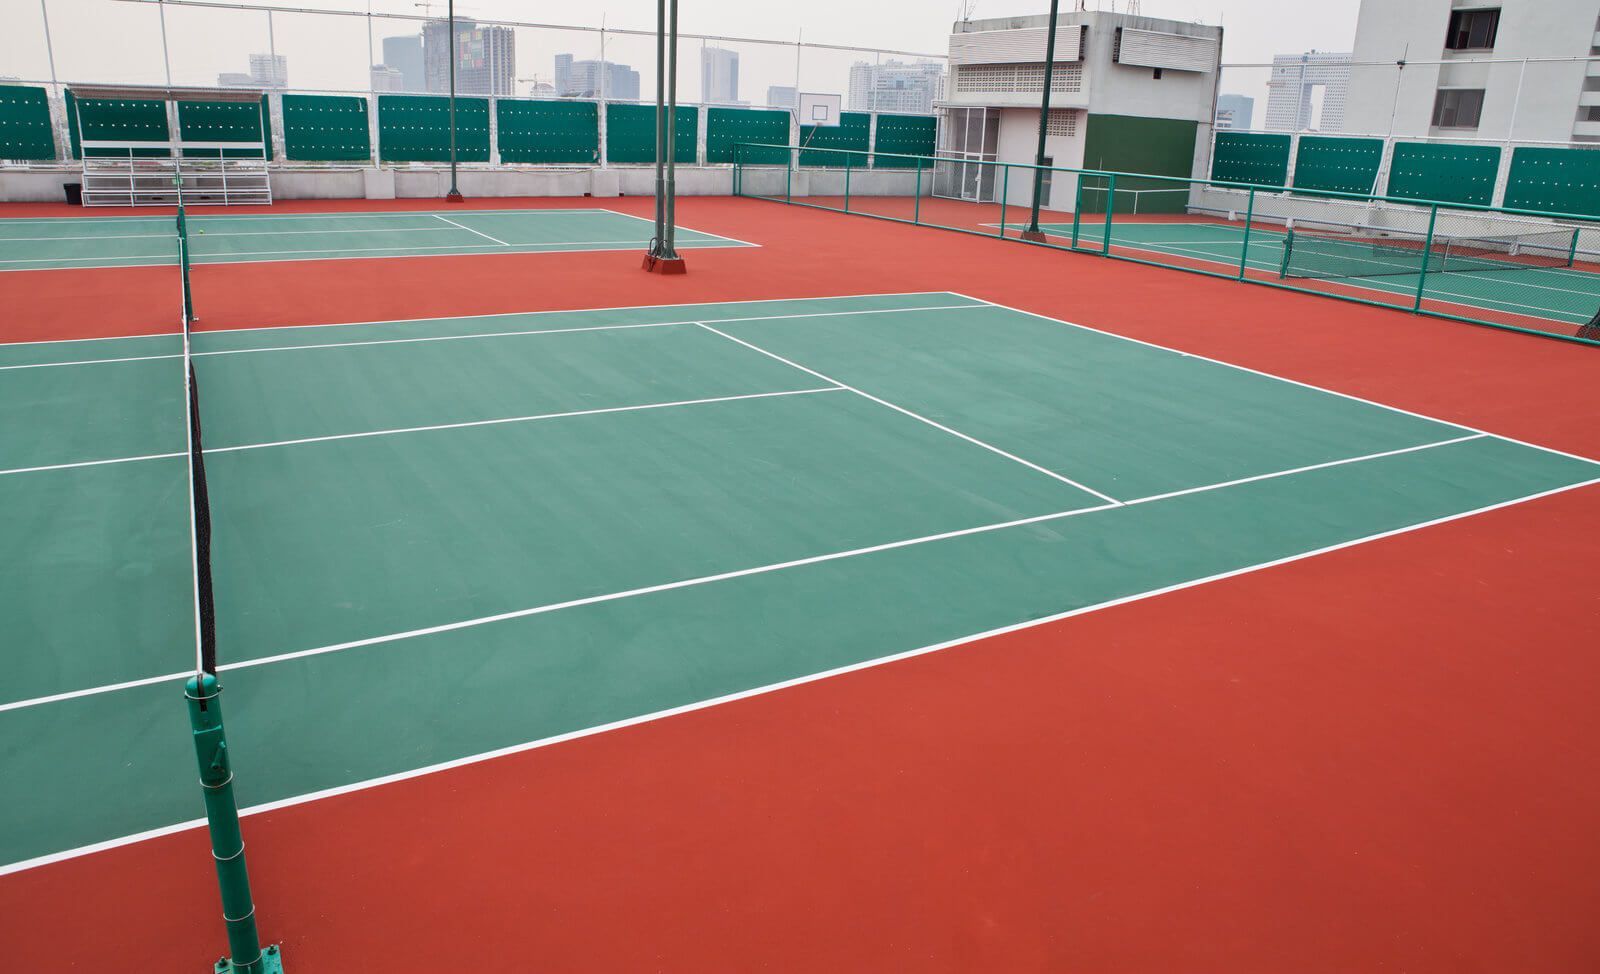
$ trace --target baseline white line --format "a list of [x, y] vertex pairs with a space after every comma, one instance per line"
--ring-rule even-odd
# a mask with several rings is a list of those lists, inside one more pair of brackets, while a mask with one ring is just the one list
[[[925, 646], [653, 712], [399, 772], [246, 807], [241, 815], [258, 814], [370, 789], [515, 754], [661, 720], [950, 649], [1098, 611], [1249, 574], [1586, 487], [1600, 484], [1600, 478], [1552, 489], [1415, 524], [1357, 538], [1316, 549], [1074, 609], [1044, 617], [998, 627]], [[0, 866], [1, 876], [200, 827], [204, 819], [190, 820]], [[192, 675], [184, 673], [143, 682], [153, 683]]]
[[754, 351], [825, 381], [839, 385], [862, 397], [1040, 473], [1090, 494], [1118, 506], [1123, 502], [1052, 470], [1046, 468], [964, 433], [829, 376], [701, 322], [696, 322], [700, 327]]
[[455, 222], [437, 214], [433, 214], [435, 218], [449, 225], [475, 234], [489, 240], [502, 246], [512, 246], [506, 242], [482, 232]]
[[105, 364], [111, 364], [183, 358], [181, 354], [156, 355], [70, 361], [31, 363], [0, 366], [0, 371], [22, 370], [71, 366], [83, 366]]
[[[503, 312], [458, 316], [284, 325], [205, 330], [202, 334], [252, 333], [299, 329], [369, 326], [425, 322], [471, 320], [517, 316], [536, 317], [561, 314], [585, 314], [617, 311], [670, 310], [741, 304], [802, 302], [866, 298], [921, 297], [944, 295], [963, 297], [947, 291], [927, 292], [879, 292], [787, 298], [739, 299], [712, 303], [666, 304]], [[16, 342], [0, 342], [0, 351], [15, 346], [168, 338], [179, 337], [175, 331], [150, 334], [35, 340]], [[974, 307], [989, 303], [966, 298]]]
[[0, 476], [44, 472], [69, 469], [182, 457], [187, 455], [183, 452], [166, 453], [120, 457], [99, 460], [83, 461], [19, 468], [0, 469]]
[[459, 429], [628, 412], [655, 410], [667, 408], [846, 391], [839, 387], [826, 387], [728, 396], [580, 410], [402, 428], [347, 433], [211, 448], [204, 450], [207, 455], [318, 443], [422, 432]]
[[[688, 227], [682, 224], [676, 224], [676, 229], [700, 234], [723, 241], [729, 241], [736, 244], [751, 247], [760, 247], [761, 245], [705, 230]], [[606, 212], [651, 224], [655, 221], [651, 218], [609, 209], [603, 209], [599, 212]]]
[[1144, 346], [1188, 358], [1199, 360], [1372, 406], [1386, 410], [1469, 432], [1482, 434], [1511, 443], [1591, 464], [1600, 465], [1600, 459], [1568, 452], [1459, 423], [1440, 419], [1410, 410], [1215, 358], [1041, 314], [951, 291], [946, 292], [998, 308], [1057, 324]]

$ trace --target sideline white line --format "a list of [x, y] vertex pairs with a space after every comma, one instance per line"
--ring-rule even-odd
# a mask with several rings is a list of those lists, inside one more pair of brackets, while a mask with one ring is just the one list
[[436, 218], [449, 225], [475, 234], [489, 240], [502, 246], [512, 246], [506, 242], [482, 232], [448, 219], [438, 214], [433, 214]]
[[[1002, 626], [929, 645], [683, 705], [394, 773], [242, 808], [241, 815], [254, 815], [357, 792], [558, 744], [649, 723], [905, 660], [1057, 622], [1062, 620], [1272, 568], [1585, 487], [1600, 484], [1597, 478], [1366, 536], [1285, 557], [1110, 600], [1019, 623]], [[194, 819], [0, 866], [0, 876], [15, 873], [200, 827], [204, 819]], [[145, 682], [189, 677], [184, 673]]]
[[[746, 246], [757, 247], [761, 245], [716, 233], [689, 227], [680, 223], [675, 225], [676, 230], [699, 234], [706, 237], [724, 241], [728, 241]], [[646, 217], [610, 209], [604, 209], [600, 211], [644, 222], [653, 225], [654, 221], [651, 217]]]
[[[870, 298], [903, 298], [947, 295], [965, 298], [973, 307], [989, 304], [946, 291], [914, 292], [879, 292], [787, 298], [740, 299], [710, 303], [630, 305], [604, 307], [502, 312], [455, 316], [281, 325], [203, 330], [202, 334], [256, 333], [298, 329], [371, 326], [426, 322], [471, 320], [517, 316], [537, 317], [564, 314], [596, 314], [621, 311], [676, 310], [743, 304], [781, 303]], [[7, 348], [36, 345], [138, 340], [179, 337], [178, 331], [149, 334], [35, 340], [16, 342], [0, 342], [0, 352]]]
[[1097, 497], [1114, 505], [1119, 505], [1123, 502], [1052, 470], [1046, 468], [964, 433], [829, 376], [701, 322], [696, 322], [700, 327], [754, 351], [825, 381], [839, 385], [862, 397], [1040, 473]]
[[57, 367], [128, 363], [133, 362], [182, 358], [182, 354], [163, 354], [156, 355], [70, 361], [30, 363], [0, 366], [0, 371], [24, 370]]
[[1479, 433], [1522, 446], [1600, 466], [1600, 459], [1576, 454], [1455, 422], [1444, 420], [1414, 411], [1215, 358], [1045, 315], [951, 291], [947, 293], [1048, 322], [1159, 350], [1183, 357], [1202, 361], [1361, 403], [1437, 424], [1473, 433]]
[[183, 451], [166, 453], [120, 457], [106, 459], [72, 462], [31, 467], [0, 469], [0, 476], [42, 472], [134, 462], [181, 457], [187, 456]]
[[[1142, 498], [1122, 503], [1116, 502], [993, 523], [792, 560], [538, 606], [407, 631], [224, 664], [220, 670], [241, 669], [468, 628], [571, 608], [689, 587], [951, 539], [1043, 523], [1179, 496], [1222, 489], [1241, 484], [1295, 475], [1310, 470], [1407, 453], [1479, 438], [1470, 436], [1276, 472]], [[188, 672], [168, 674], [0, 704], [0, 712], [187, 678]]]
[[204, 450], [207, 455], [298, 445], [412, 433], [530, 422], [554, 419], [663, 409], [667, 408], [783, 397], [842, 391], [840, 386], [825, 387], [664, 402], [550, 413], [433, 425], [325, 435], [296, 439], [211, 448]]
[[[378, 211], [309, 211], [298, 213], [265, 213], [255, 214], [198, 212], [190, 216], [190, 223], [233, 221], [260, 222], [276, 220], [307, 220], [390, 219], [433, 215], [436, 211], [421, 209], [397, 209]], [[49, 218], [0, 218], [0, 227], [33, 224], [46, 224], [64, 226], [69, 224], [128, 223], [148, 222], [164, 227], [171, 224], [173, 217], [169, 216], [102, 216], [92, 217], [68, 216]], [[555, 216], [576, 213], [601, 213], [614, 211], [594, 207], [574, 208], [543, 207], [522, 209], [512, 208], [444, 211], [462, 215], [476, 215], [483, 214], [533, 216]]]

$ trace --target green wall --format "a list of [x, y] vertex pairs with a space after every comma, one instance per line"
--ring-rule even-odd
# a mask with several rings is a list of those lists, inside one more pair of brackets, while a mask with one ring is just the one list
[[[1171, 176], [1188, 179], [1192, 174], [1198, 125], [1193, 121], [1096, 114], [1087, 116], [1083, 169]], [[1187, 207], [1188, 189], [1180, 183], [1119, 177], [1116, 183], [1115, 213], [1133, 213], [1136, 205], [1138, 213], [1184, 213]], [[1105, 212], [1104, 190], [1094, 190], [1085, 184], [1081, 204], [1085, 212]]]

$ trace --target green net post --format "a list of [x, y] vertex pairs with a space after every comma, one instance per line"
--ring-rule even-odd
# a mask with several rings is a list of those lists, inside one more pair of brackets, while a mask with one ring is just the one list
[[1282, 246], [1282, 253], [1280, 261], [1280, 279], [1286, 279], [1288, 275], [1288, 270], [1292, 257], [1294, 246], [1294, 230], [1292, 226], [1286, 226]]
[[184, 322], [186, 326], [196, 320], [192, 296], [190, 270], [190, 256], [184, 207], [180, 202], [178, 206], [177, 219], [177, 227], [180, 271], [182, 290]]
[[1002, 164], [1002, 190], [1000, 200], [999, 236], [1004, 237], [1006, 230], [1006, 216], [1010, 166]]
[[221, 710], [219, 685], [214, 674], [204, 673], [188, 680], [185, 691], [194, 743], [231, 957], [217, 961], [214, 974], [282, 974], [281, 956], [277, 946], [260, 947], [237, 807], [233, 792], [233, 778]]
[[851, 154], [846, 153], [844, 158], [845, 168], [844, 193], [844, 213], [850, 213], [850, 194], [851, 172], [852, 168], [851, 163]]
[[786, 181], [785, 200], [787, 204], [792, 204], [792, 180], [795, 161], [795, 150], [786, 148]]
[[914, 215], [913, 224], [920, 224], [920, 208], [922, 177], [922, 157], [918, 156], [916, 159], [916, 173], [914, 203]]
[[1247, 207], [1245, 217], [1244, 233], [1240, 258], [1238, 280], [1245, 280], [1247, 275], [1249, 249], [1253, 218], [1253, 211], [1255, 199], [1255, 189], [1250, 189], [1247, 195]]
[[1579, 235], [1582, 228], [1574, 227], [1572, 235], [1567, 260], [1565, 266], [1570, 267], [1575, 266], [1577, 252], [1579, 244]]
[[1435, 233], [1439, 205], [1435, 204], [1430, 207], [1426, 236], [1424, 242], [1422, 261], [1418, 277], [1417, 289], [1413, 309], [1414, 313], [1422, 308], [1431, 254]]
[[1106, 207], [1102, 253], [1109, 256], [1111, 252], [1113, 225], [1113, 218], [1115, 210], [1116, 175], [1112, 174], [1108, 178], [1106, 190]]
[[[1071, 247], [1077, 250], [1080, 240], [1081, 216], [1083, 206], [1083, 190], [1084, 176], [1080, 173], [1076, 178], [1074, 209], [1071, 236]], [[1043, 178], [1040, 170], [1035, 169], [1034, 174], [1035, 182]]]
[[733, 196], [742, 196], [743, 146], [742, 142], [734, 145], [734, 164], [732, 177], [733, 189]]

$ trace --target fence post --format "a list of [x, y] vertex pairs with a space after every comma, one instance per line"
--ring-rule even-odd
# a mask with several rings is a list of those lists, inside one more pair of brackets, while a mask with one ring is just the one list
[[1434, 204], [1430, 208], [1427, 232], [1424, 246], [1423, 257], [1413, 309], [1414, 312], [1420, 311], [1422, 305], [1435, 231], [1438, 209], [1438, 205]]
[[1253, 209], [1256, 191], [1252, 188], [1248, 192], [1243, 241], [1240, 258], [1239, 275], [1239, 280], [1245, 280], [1247, 275], [1249, 249], [1253, 216]]
[[786, 147], [786, 204], [792, 205], [792, 177], [796, 160], [795, 151]]
[[[1075, 195], [1071, 239], [1071, 249], [1078, 249], [1080, 240], [1081, 215], [1083, 203], [1083, 173], [1075, 175]], [[1039, 169], [1034, 169], [1034, 177], [1036, 181], [1042, 178]]]
[[914, 217], [913, 221], [914, 225], [920, 225], [920, 201], [921, 195], [922, 173], [921, 156], [916, 156], [916, 175], [914, 201]]
[[846, 152], [844, 161], [845, 165], [844, 198], [844, 213], [850, 213], [850, 199], [851, 161], [850, 154]]
[[1107, 195], [1107, 208], [1105, 218], [1105, 234], [1102, 251], [1103, 255], [1109, 256], [1111, 252], [1113, 225], [1113, 218], [1115, 210], [1115, 191], [1116, 176], [1113, 174], [1108, 176]]
[[1008, 195], [1009, 175], [1010, 166], [1002, 163], [1002, 190], [1000, 202], [1000, 209], [999, 234], [1003, 239], [1006, 229], [1006, 212]]

